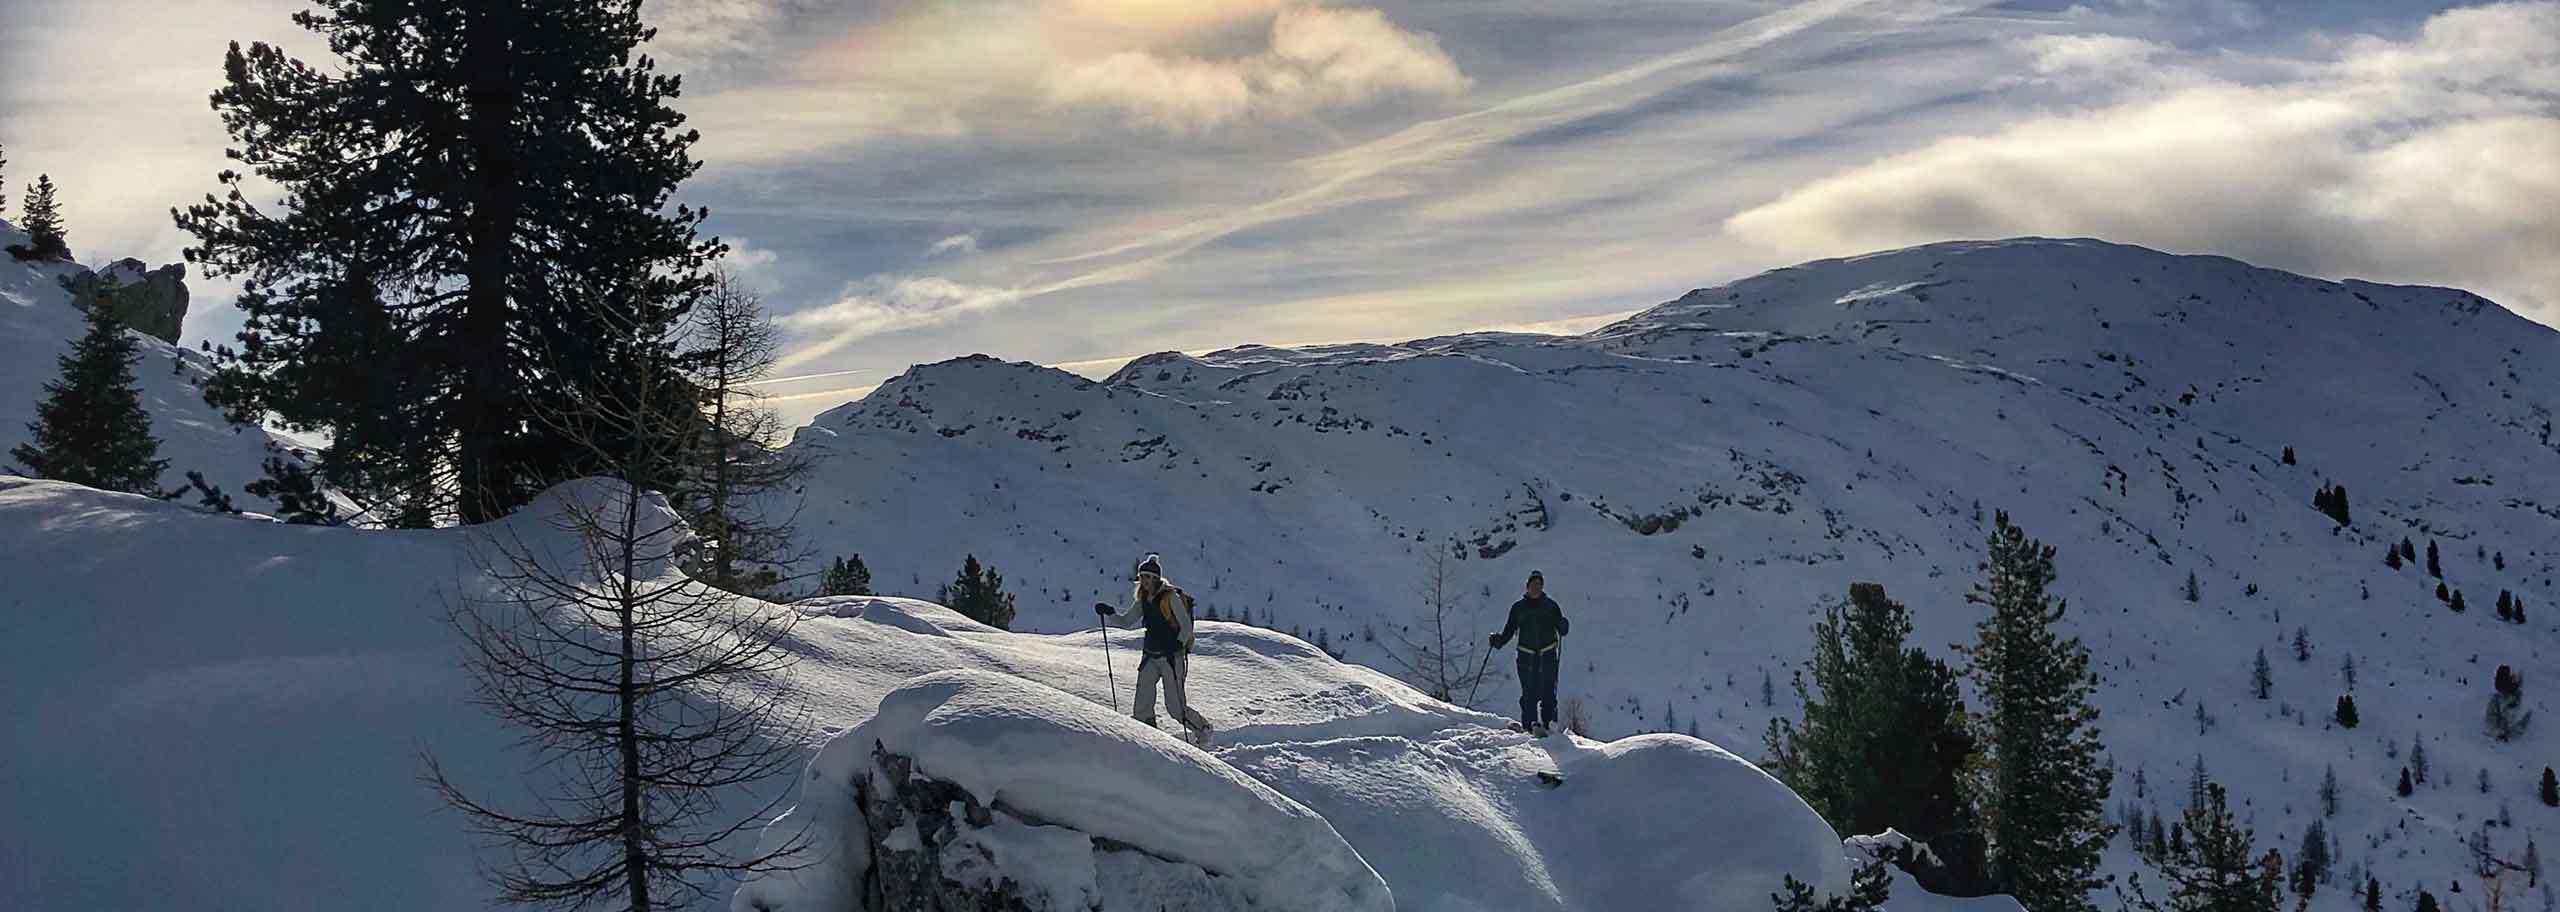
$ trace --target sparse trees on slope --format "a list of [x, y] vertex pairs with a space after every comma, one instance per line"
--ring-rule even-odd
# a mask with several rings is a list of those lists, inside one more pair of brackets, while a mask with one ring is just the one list
[[72, 257], [66, 242], [67, 234], [56, 197], [56, 188], [47, 174], [40, 174], [37, 182], [27, 189], [22, 210], [20, 228], [29, 235], [30, 241], [21, 258], [35, 260], [68, 260]]
[[1923, 841], [1940, 860], [1940, 868], [1914, 872], [1931, 891], [1969, 896], [1985, 889], [1984, 845], [1967, 775], [1978, 749], [1968, 725], [1956, 671], [1908, 642], [1912, 627], [1909, 611], [1875, 583], [1853, 583], [1847, 606], [1829, 608], [1814, 628], [1810, 687], [1799, 677], [1796, 692], [1804, 709], [1800, 723], [1772, 720], [1766, 739], [1774, 772], [1841, 832], [1876, 833], [1892, 827]]
[[[1417, 608], [1409, 623], [1391, 626], [1381, 645], [1401, 677], [1435, 699], [1470, 706], [1491, 670], [1483, 660], [1486, 647], [1480, 642], [1479, 626], [1460, 601], [1462, 594], [1453, 590], [1448, 545], [1428, 548], [1421, 562], [1423, 577], [1417, 588]], [[1670, 724], [1666, 705], [1666, 727]]]
[[[491, 525], [475, 553], [494, 590], [460, 603], [452, 613], [482, 704], [520, 733], [539, 761], [525, 801], [507, 801], [467, 788], [428, 756], [427, 779], [505, 859], [483, 867], [505, 902], [572, 908], [608, 906], [642, 911], [697, 902], [741, 874], [768, 869], [797, 845], [750, 857], [735, 856], [738, 835], [763, 825], [788, 792], [775, 788], [771, 804], [724, 817], [717, 797], [798, 768], [803, 721], [786, 691], [768, 686], [793, 660], [782, 646], [798, 613], [744, 599], [678, 573], [691, 542], [680, 519], [651, 495], [682, 463], [681, 437], [665, 426], [693, 420], [691, 390], [674, 371], [654, 370], [626, 396], [596, 398], [578, 410], [545, 416], [551, 438], [584, 447], [582, 457], [613, 472], [613, 479], [562, 497], [551, 529]], [[644, 364], [665, 355], [642, 351]], [[657, 345], [647, 337], [623, 344]]]
[[1016, 612], [1015, 596], [1003, 590], [1003, 577], [991, 566], [983, 566], [972, 554], [965, 557], [964, 564], [955, 580], [941, 588], [938, 599], [942, 604], [976, 621], [1000, 629], [1009, 629]]
[[2340, 526], [2351, 525], [2350, 511], [2346, 488], [2342, 484], [2334, 486], [2325, 485], [2314, 495], [2313, 502], [2314, 507], [2331, 518]]
[[152, 435], [150, 417], [136, 392], [133, 368], [139, 357], [136, 339], [99, 306], [85, 312], [86, 331], [58, 361], [59, 376], [43, 386], [44, 398], [37, 406], [35, 420], [28, 425], [30, 441], [10, 449], [9, 458], [31, 475], [113, 491], [159, 495], [158, 478], [169, 462], [157, 457], [159, 441]]
[[1993, 882], [2031, 908], [2061, 912], [2092, 910], [2088, 892], [2102, 882], [2096, 874], [2099, 857], [2115, 829], [2103, 819], [2110, 775], [2099, 759], [2098, 711], [2091, 701], [2097, 682], [2084, 645], [2055, 631], [2066, 605], [2046, 592], [2054, 578], [2054, 549], [2028, 537], [2002, 513], [1989, 540], [1986, 576], [1967, 598], [1990, 609], [1966, 655], [1983, 704], [1983, 735], [1990, 752], [1984, 809]]
[[821, 579], [821, 595], [834, 596], [866, 596], [873, 595], [870, 572], [858, 553], [846, 558], [835, 558]]
[[[609, 469], [580, 461], [587, 449], [558, 439], [540, 416], [649, 383], [617, 339], [663, 336], [721, 248], [696, 236], [703, 212], [668, 204], [673, 189], [699, 167], [688, 153], [697, 136], [668, 105], [681, 87], [638, 48], [652, 36], [634, 0], [472, 0], [450, 3], [326, 0], [294, 22], [327, 37], [337, 61], [313, 67], [264, 42], [231, 49], [214, 103], [247, 170], [285, 191], [275, 211], [251, 202], [249, 176], [229, 170], [218, 176], [224, 193], [173, 215], [197, 239], [186, 255], [212, 278], [239, 278], [248, 321], [219, 386], [227, 408], [329, 433], [323, 477], [369, 484], [366, 501], [445, 492], [424, 510], [475, 523], [502, 515], [552, 481]], [[407, 522], [422, 512], [404, 503], [393, 512]], [[421, 454], [393, 444], [425, 440]]]

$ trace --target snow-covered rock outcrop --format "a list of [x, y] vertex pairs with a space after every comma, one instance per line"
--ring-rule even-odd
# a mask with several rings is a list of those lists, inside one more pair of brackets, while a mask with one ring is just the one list
[[[795, 910], [1000, 908], [998, 904], [915, 903], [917, 897], [1008, 895], [1031, 909], [1139, 908], [1171, 905], [1210, 909], [1290, 909], [1335, 912], [1394, 909], [1386, 884], [1321, 816], [1196, 748], [1090, 701], [1029, 681], [987, 671], [952, 671], [918, 677], [885, 695], [873, 719], [833, 739], [813, 760], [801, 784], [803, 801], [765, 836], [768, 853], [799, 841], [807, 847], [789, 861], [809, 865], [750, 883], [738, 895], [737, 908]], [[1142, 885], [1177, 884], [1186, 897], [1132, 895], [1131, 868], [1161, 868]], [[915, 795], [943, 796], [947, 786], [965, 795], [964, 811], [949, 815]]]

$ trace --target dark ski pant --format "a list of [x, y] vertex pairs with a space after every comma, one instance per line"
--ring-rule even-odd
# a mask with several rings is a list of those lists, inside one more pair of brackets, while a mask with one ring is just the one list
[[1524, 727], [1533, 727], [1542, 723], [1552, 724], [1558, 719], [1556, 690], [1560, 664], [1560, 645], [1542, 652], [1518, 651], [1516, 665], [1521, 688], [1520, 705], [1520, 718]]

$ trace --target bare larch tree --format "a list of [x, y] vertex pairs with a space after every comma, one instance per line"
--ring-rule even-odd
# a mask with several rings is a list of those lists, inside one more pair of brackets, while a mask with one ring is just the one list
[[1472, 707], [1482, 683], [1490, 673], [1483, 658], [1488, 649], [1478, 643], [1483, 634], [1453, 588], [1448, 545], [1432, 547], [1423, 559], [1423, 579], [1417, 590], [1418, 606], [1411, 622], [1394, 626], [1381, 645], [1401, 678], [1436, 699]]
[[697, 540], [656, 492], [685, 472], [689, 435], [700, 422], [698, 388], [676, 365], [669, 341], [640, 337], [622, 343], [651, 349], [634, 362], [655, 366], [580, 403], [576, 411], [543, 415], [559, 438], [583, 447], [615, 476], [554, 492], [547, 528], [523, 516], [483, 527], [473, 556], [489, 583], [456, 600], [451, 612], [480, 703], [519, 734], [533, 756], [522, 800], [500, 800], [467, 790], [428, 755], [425, 779], [490, 845], [483, 869], [503, 901], [561, 908], [673, 909], [708, 896], [727, 878], [773, 868], [796, 845], [761, 854], [738, 853], [732, 840], [768, 819], [782, 798], [742, 813], [722, 801], [798, 764], [806, 722], [780, 677], [794, 657], [783, 648], [797, 612], [734, 595], [679, 573]]

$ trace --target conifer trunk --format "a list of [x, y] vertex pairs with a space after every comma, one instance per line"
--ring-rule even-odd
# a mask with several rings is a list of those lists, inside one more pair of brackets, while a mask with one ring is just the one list
[[465, 56], [468, 82], [467, 142], [472, 150], [471, 207], [466, 226], [469, 247], [464, 271], [468, 289], [456, 350], [466, 363], [459, 404], [457, 463], [459, 512], [467, 525], [499, 518], [513, 505], [513, 481], [504, 444], [508, 434], [504, 401], [510, 393], [508, 331], [509, 287], [515, 272], [511, 235], [518, 218], [517, 162], [510, 138], [519, 100], [507, 38], [512, 32], [510, 3], [490, 2], [469, 20]]

